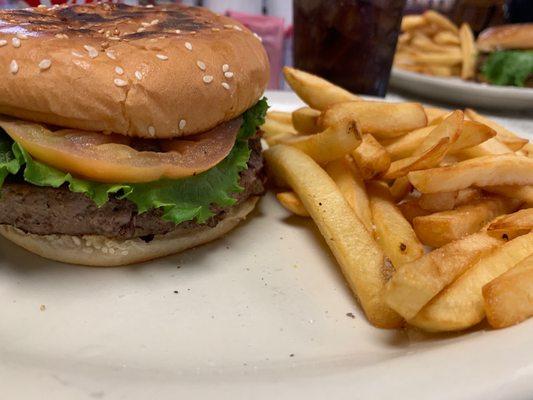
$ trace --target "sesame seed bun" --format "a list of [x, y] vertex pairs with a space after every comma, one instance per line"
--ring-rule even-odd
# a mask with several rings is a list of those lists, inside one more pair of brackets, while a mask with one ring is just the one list
[[489, 28], [483, 31], [479, 36], [477, 40], [477, 45], [480, 51], [486, 52], [490, 52], [498, 50], [513, 49], [533, 49], [533, 23], [527, 23], [523, 24], [503, 25]]
[[89, 235], [85, 236], [53, 235], [38, 235], [25, 232], [10, 225], [0, 225], [0, 234], [6, 238], [27, 250], [48, 259], [65, 263], [89, 266], [107, 267], [120, 266], [143, 262], [181, 252], [185, 250], [214, 240], [222, 236], [237, 226], [254, 209], [259, 197], [251, 197], [237, 207], [228, 212], [227, 216], [214, 227], [202, 227], [193, 232], [177, 234], [171, 232], [164, 235], [156, 235], [153, 240], [147, 243], [139, 238], [120, 241], [102, 236]]
[[0, 113], [24, 119], [65, 127], [151, 138], [178, 137], [202, 132], [240, 115], [260, 98], [268, 82], [269, 66], [265, 51], [258, 37], [236, 21], [204, 9], [173, 4], [151, 7], [99, 3], [83, 5], [0, 11]]

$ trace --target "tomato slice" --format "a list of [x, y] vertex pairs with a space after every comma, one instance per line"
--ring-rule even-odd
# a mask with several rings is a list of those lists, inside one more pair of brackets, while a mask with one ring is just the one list
[[186, 138], [159, 140], [146, 138], [146, 145], [155, 144], [163, 151], [140, 151], [130, 146], [132, 139], [119, 135], [107, 135], [100, 133], [69, 129], [51, 131], [42, 125], [18, 120], [13, 120], [1, 117], [0, 125], [14, 141], [18, 142], [32, 157], [46, 164], [80, 177], [99, 182], [114, 183], [132, 183], [149, 182], [164, 178], [173, 179], [188, 177], [210, 169], [220, 162], [228, 155], [235, 143], [237, 134], [242, 123], [242, 119], [238, 118], [222, 124], [207, 132]]

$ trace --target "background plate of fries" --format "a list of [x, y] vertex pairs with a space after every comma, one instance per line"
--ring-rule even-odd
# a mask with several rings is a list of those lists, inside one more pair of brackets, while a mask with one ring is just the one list
[[525, 87], [498, 86], [482, 83], [486, 80], [480, 72], [480, 65], [483, 57], [478, 49], [472, 30], [468, 23], [457, 26], [445, 16], [433, 10], [429, 10], [419, 15], [407, 15], [403, 17], [394, 62], [390, 83], [391, 87], [424, 97], [444, 102], [484, 108], [531, 111], [533, 104], [533, 89]]
[[[263, 128], [271, 146], [267, 154], [272, 181], [281, 187], [263, 198], [253, 216], [228, 236], [199, 249], [130, 268], [100, 269], [67, 266], [34, 257], [0, 239], [0, 386], [3, 399], [41, 398], [43, 394], [54, 399], [165, 399], [184, 398], [325, 399], [521, 399], [533, 399], [533, 319], [506, 329], [493, 329], [521, 322], [531, 311], [531, 240], [531, 214], [519, 199], [531, 199], [531, 168], [525, 159], [530, 150], [525, 134], [533, 129], [531, 121], [508, 120], [504, 127], [471, 110], [446, 111], [395, 98], [371, 103], [318, 79], [289, 70], [289, 77], [306, 104], [291, 93], [266, 93], [272, 109]], [[406, 324], [400, 313], [410, 316], [436, 292], [432, 302]], [[414, 172], [413, 180], [425, 193], [413, 199], [409, 179]], [[408, 265], [400, 275], [391, 267]], [[430, 254], [423, 241], [438, 247]], [[490, 154], [504, 152], [497, 162]], [[381, 182], [399, 182], [389, 188]], [[452, 241], [467, 232], [466, 239]], [[495, 215], [502, 217], [483, 225]], [[353, 289], [363, 306], [359, 307]], [[445, 186], [446, 192], [434, 191]]]
[[469, 82], [456, 77], [443, 77], [427, 75], [421, 73], [409, 71], [394, 67], [391, 74], [390, 82], [391, 88], [407, 93], [415, 94], [423, 98], [431, 99], [442, 102], [467, 105], [471, 107], [477, 107], [496, 110], [531, 111], [533, 108], [533, 89], [491, 85], [484, 83]]

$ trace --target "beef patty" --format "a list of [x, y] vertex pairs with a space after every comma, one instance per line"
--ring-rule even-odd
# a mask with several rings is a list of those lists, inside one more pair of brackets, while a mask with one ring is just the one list
[[0, 192], [0, 224], [9, 224], [26, 232], [40, 235], [63, 234], [76, 236], [87, 235], [101, 235], [112, 238], [125, 239], [140, 237], [148, 241], [156, 234], [163, 234], [176, 230], [194, 230], [202, 226], [216, 226], [226, 215], [229, 209], [238, 205], [252, 196], [264, 194], [265, 175], [261, 153], [261, 145], [259, 137], [249, 139], [249, 145], [252, 150], [247, 169], [240, 173], [240, 186], [245, 189], [234, 196], [238, 202], [234, 205], [226, 208], [213, 207], [214, 216], [201, 225], [193, 221], [187, 221], [178, 225], [161, 219], [162, 210], [156, 209], [138, 215], [135, 204], [128, 200], [112, 198], [102, 207], [98, 207], [93, 201], [83, 194], [71, 192], [65, 188], [38, 187], [24, 182], [6, 182]]

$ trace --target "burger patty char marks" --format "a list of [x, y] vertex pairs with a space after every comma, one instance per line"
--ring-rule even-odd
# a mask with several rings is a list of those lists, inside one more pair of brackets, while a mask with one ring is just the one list
[[[202, 225], [192, 221], [187, 221], [178, 225], [161, 219], [162, 210], [158, 209], [141, 214], [137, 213], [135, 204], [129, 201], [112, 198], [100, 208], [83, 194], [71, 192], [65, 188], [38, 187], [24, 182], [6, 182], [0, 192], [0, 224], [9, 224], [26, 232], [40, 235], [63, 234], [76, 236], [87, 235], [101, 235], [112, 238], [125, 239], [140, 237], [148, 241], [155, 235], [167, 233], [176, 230], [191, 231], [206, 225], [212, 227], [225, 218], [228, 208], [213, 207], [214, 216]], [[263, 164], [260, 139], [256, 137], [249, 140], [251, 154], [247, 169], [240, 173], [240, 185], [245, 190], [235, 195], [237, 202], [232, 208], [253, 196], [264, 194], [265, 174]]]

